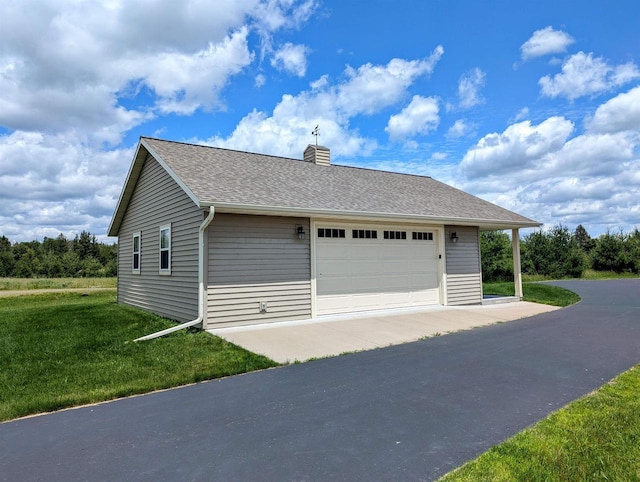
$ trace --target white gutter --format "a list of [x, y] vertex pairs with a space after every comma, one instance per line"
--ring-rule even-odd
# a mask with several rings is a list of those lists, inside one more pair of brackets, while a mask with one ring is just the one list
[[215, 208], [211, 206], [208, 215], [199, 227], [198, 249], [198, 317], [194, 320], [177, 325], [164, 330], [135, 339], [134, 341], [146, 341], [166, 335], [182, 329], [197, 325], [202, 323], [204, 316], [204, 306], [205, 302], [204, 297], [204, 246], [204, 234], [208, 226], [215, 216]]
[[516, 221], [474, 218], [449, 217], [426, 215], [387, 213], [380, 213], [360, 211], [345, 211], [321, 209], [286, 207], [229, 203], [214, 203], [202, 202], [200, 206], [215, 206], [218, 211], [222, 213], [292, 216], [314, 217], [316, 218], [325, 217], [333, 219], [357, 220], [368, 219], [378, 221], [396, 222], [401, 221], [405, 222], [459, 225], [487, 227], [495, 229], [531, 228], [538, 227], [543, 224], [533, 220], [521, 221]]

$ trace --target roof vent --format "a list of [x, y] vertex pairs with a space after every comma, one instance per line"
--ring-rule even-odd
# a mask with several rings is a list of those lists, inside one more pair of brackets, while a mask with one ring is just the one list
[[308, 145], [304, 152], [304, 161], [312, 162], [318, 165], [330, 166], [330, 152], [329, 148], [323, 146], [317, 145]]

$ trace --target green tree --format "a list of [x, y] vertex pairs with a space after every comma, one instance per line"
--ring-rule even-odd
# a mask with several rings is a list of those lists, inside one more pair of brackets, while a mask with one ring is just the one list
[[46, 253], [51, 253], [60, 257], [69, 250], [69, 243], [65, 236], [61, 233], [55, 238], [51, 238], [45, 237], [43, 241], [43, 251]]
[[585, 254], [589, 255], [595, 246], [595, 240], [593, 240], [584, 227], [580, 223], [576, 228], [574, 232], [573, 237], [576, 242], [578, 246]]
[[15, 260], [14, 256], [12, 252], [12, 248], [11, 243], [8, 238], [4, 236], [0, 236], [0, 277], [9, 277], [13, 276], [14, 269], [15, 265]]
[[17, 277], [25, 278], [36, 277], [41, 274], [42, 268], [42, 264], [37, 252], [31, 247], [28, 245], [24, 251], [16, 262], [14, 272]]
[[640, 272], [640, 234], [636, 229], [630, 235], [626, 235], [622, 232], [614, 234], [608, 231], [597, 238], [595, 247], [592, 254], [592, 265], [595, 270], [606, 271], [612, 271], [617, 273], [630, 272]]
[[96, 237], [87, 231], [83, 230], [80, 235], [75, 237], [73, 243], [73, 250], [78, 253], [81, 260], [84, 260], [88, 258], [93, 257], [97, 258], [99, 255], [99, 249], [96, 242]]
[[523, 271], [529, 274], [537, 274], [553, 278], [576, 277], [581, 277], [587, 265], [587, 258], [566, 226], [557, 225], [547, 232], [536, 231], [523, 240]]
[[481, 233], [480, 237], [481, 247], [481, 255], [482, 273], [483, 281], [488, 282], [513, 281], [513, 257], [511, 243], [509, 236], [505, 233], [500, 231], [486, 231]]

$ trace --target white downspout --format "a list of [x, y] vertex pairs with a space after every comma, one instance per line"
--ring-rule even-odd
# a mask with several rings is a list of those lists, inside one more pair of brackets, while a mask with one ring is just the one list
[[205, 244], [204, 240], [204, 236], [206, 229], [215, 216], [215, 209], [211, 205], [209, 213], [200, 226], [199, 230], [198, 245], [198, 317], [194, 320], [177, 325], [164, 330], [135, 339], [134, 341], [145, 341], [166, 335], [182, 329], [197, 325], [203, 322], [204, 314], [204, 306], [205, 302], [204, 297], [204, 265], [205, 257], [204, 248]]

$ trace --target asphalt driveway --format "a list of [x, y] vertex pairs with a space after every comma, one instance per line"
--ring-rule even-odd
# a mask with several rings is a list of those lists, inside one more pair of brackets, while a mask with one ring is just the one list
[[118, 401], [0, 424], [0, 480], [430, 480], [441, 475], [640, 362], [640, 279], [556, 283], [578, 292], [584, 301], [572, 307], [520, 320], [386, 348], [259, 372]]

